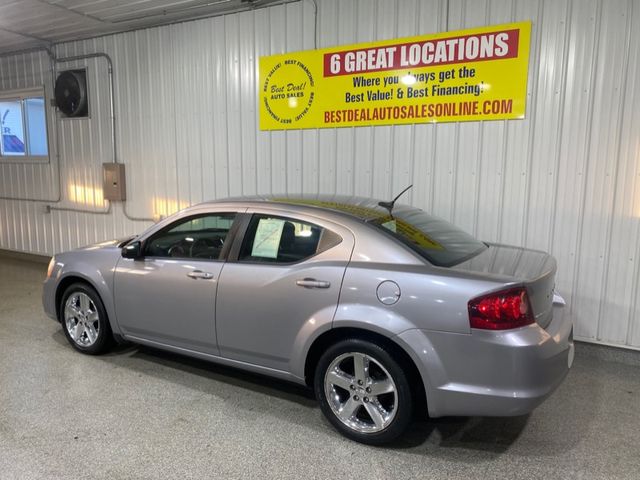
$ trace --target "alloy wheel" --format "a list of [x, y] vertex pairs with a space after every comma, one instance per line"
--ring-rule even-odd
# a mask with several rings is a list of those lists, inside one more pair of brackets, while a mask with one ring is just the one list
[[325, 395], [332, 411], [341, 422], [358, 433], [375, 433], [383, 430], [390, 425], [396, 414], [398, 401], [396, 384], [387, 370], [381, 363], [371, 356], [358, 352], [349, 352], [341, 355], [333, 360], [326, 371], [324, 382]]
[[67, 298], [64, 309], [64, 318], [67, 330], [71, 338], [78, 346], [86, 348], [95, 344], [100, 332], [100, 320], [98, 310], [95, 304], [87, 294], [82, 292], [74, 292]]

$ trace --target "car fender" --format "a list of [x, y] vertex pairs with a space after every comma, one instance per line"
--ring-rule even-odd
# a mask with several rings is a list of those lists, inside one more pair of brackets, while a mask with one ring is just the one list
[[[434, 390], [430, 370], [423, 366], [424, 356], [435, 351], [430, 344], [427, 336], [421, 335], [420, 352], [415, 351], [415, 343], [410, 340], [413, 336], [406, 337], [399, 334], [406, 331], [416, 331], [415, 325], [405, 318], [389, 309], [373, 307], [360, 304], [341, 304], [334, 314], [329, 308], [319, 312], [306, 322], [298, 334], [291, 362], [291, 373], [300, 379], [304, 379], [306, 359], [313, 344], [320, 336], [332, 329], [343, 328], [353, 328], [378, 334], [392, 341], [408, 355], [417, 368], [422, 380], [427, 395]], [[439, 358], [429, 355], [429, 361], [433, 366], [433, 371], [438, 372], [442, 371]]]
[[371, 331], [389, 338], [404, 330], [416, 327], [407, 320], [397, 315], [390, 315], [388, 311], [383, 309], [360, 304], [341, 304], [338, 308], [334, 306], [323, 309], [317, 312], [305, 322], [296, 337], [290, 361], [290, 370], [296, 377], [304, 378], [304, 370], [308, 353], [315, 340], [326, 332], [334, 328], [348, 327]]
[[[439, 416], [443, 406], [438, 403], [439, 396], [437, 390], [441, 386], [448, 382], [445, 368], [443, 364], [437, 349], [430, 338], [430, 332], [426, 330], [413, 328], [400, 333], [391, 339], [404, 349], [404, 350], [411, 358], [418, 370], [422, 379], [426, 395], [428, 412], [431, 417], [435, 417]], [[438, 335], [458, 335], [445, 332], [432, 332]]]
[[404, 331], [412, 328], [416, 328], [415, 324], [406, 318], [392, 307], [369, 305], [357, 303], [341, 303], [337, 309], [333, 324], [334, 328], [343, 327], [361, 328], [375, 332], [390, 338]]
[[[409, 356], [420, 373], [427, 395], [434, 384], [433, 373], [441, 371], [440, 359], [434, 355], [435, 350], [429, 341], [428, 336], [422, 335], [420, 345], [406, 341], [403, 332], [416, 331], [416, 325], [391, 307], [361, 305], [363, 304], [342, 304], [338, 309], [333, 324], [334, 328], [347, 327], [370, 331], [386, 337], [400, 347]], [[431, 353], [428, 357], [429, 368], [425, 368], [425, 352]]]
[[[102, 301], [108, 316], [110, 325], [113, 333], [119, 334], [120, 332], [116, 319], [115, 306], [113, 300], [113, 269], [109, 269], [107, 275], [94, 264], [81, 260], [77, 260], [72, 263], [65, 263], [57, 279], [56, 296], [60, 286], [66, 278], [73, 277], [80, 278], [96, 290]], [[59, 306], [60, 305], [56, 305], [56, 310]]]

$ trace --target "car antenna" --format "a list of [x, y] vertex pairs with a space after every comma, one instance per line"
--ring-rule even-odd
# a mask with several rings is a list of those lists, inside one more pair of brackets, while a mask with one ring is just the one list
[[388, 202], [382, 201], [378, 202], [378, 205], [388, 210], [390, 215], [392, 215], [392, 211], [394, 207], [396, 201], [406, 192], [414, 186], [412, 184], [407, 187], [395, 197], [392, 201]]

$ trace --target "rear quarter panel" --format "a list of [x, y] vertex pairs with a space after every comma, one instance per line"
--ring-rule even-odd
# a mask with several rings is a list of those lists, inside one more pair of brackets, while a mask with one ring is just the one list
[[[499, 285], [495, 281], [476, 278], [467, 278], [454, 272], [447, 274], [446, 269], [435, 269], [425, 265], [395, 265], [360, 262], [352, 262], [347, 269], [334, 326], [364, 326], [379, 333], [396, 335], [406, 330], [414, 328], [454, 333], [469, 334], [470, 330], [467, 307], [468, 300]], [[392, 281], [397, 284], [400, 294], [398, 301], [391, 305], [384, 305], [378, 297], [377, 288], [383, 281]]]

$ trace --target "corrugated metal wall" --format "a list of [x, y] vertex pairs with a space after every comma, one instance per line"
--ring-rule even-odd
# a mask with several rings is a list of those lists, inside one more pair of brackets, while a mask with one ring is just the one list
[[[578, 320], [576, 334], [579, 338], [640, 348], [639, 284], [640, 236], [640, 2], [636, 0], [376, 0], [318, 0], [318, 47], [383, 39], [523, 20], [533, 21], [526, 120], [520, 121], [402, 126], [260, 133], [257, 126], [256, 100], [257, 60], [260, 55], [314, 48], [314, 7], [308, 0], [282, 6], [56, 46], [58, 57], [103, 51], [113, 56], [118, 120], [118, 158], [127, 165], [128, 215], [135, 218], [162, 215], [202, 200], [233, 195], [273, 192], [332, 192], [389, 198], [411, 182], [415, 185], [406, 200], [450, 220], [484, 239], [551, 251], [559, 260], [558, 286]], [[108, 208], [101, 195], [101, 163], [111, 161], [107, 73], [103, 58], [58, 66], [88, 66], [91, 98], [91, 120], [59, 120], [60, 156], [49, 164], [0, 165], [0, 196], [56, 199], [58, 161], [62, 172], [61, 206], [99, 211]], [[49, 253], [141, 230], [151, 222], [128, 220], [119, 203], [107, 214], [62, 211], [44, 212], [43, 202], [0, 200], [0, 248]], [[2, 90], [46, 84], [51, 91], [48, 57], [39, 53], [0, 58], [0, 86]]]

